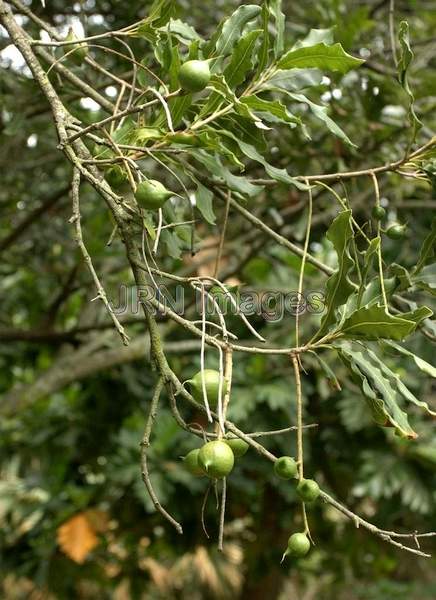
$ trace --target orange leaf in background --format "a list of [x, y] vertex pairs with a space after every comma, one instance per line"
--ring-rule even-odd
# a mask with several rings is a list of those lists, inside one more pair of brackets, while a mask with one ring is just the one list
[[93, 527], [84, 513], [79, 513], [62, 524], [57, 531], [57, 540], [60, 547], [67, 556], [76, 562], [81, 564], [92, 549], [99, 543]]
[[109, 514], [105, 511], [95, 508], [90, 508], [83, 513], [96, 533], [103, 533], [107, 531], [109, 527]]

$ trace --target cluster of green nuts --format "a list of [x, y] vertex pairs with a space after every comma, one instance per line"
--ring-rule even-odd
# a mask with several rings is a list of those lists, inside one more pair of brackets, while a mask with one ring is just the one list
[[[310, 541], [305, 533], [298, 532], [291, 535], [288, 541], [287, 549], [284, 556], [291, 556], [296, 558], [300, 558], [304, 556], [309, 552], [310, 546]], [[298, 465], [294, 458], [290, 456], [281, 456], [274, 462], [274, 471], [277, 476], [282, 479], [289, 479], [296, 478], [298, 474]], [[297, 494], [303, 503], [307, 503], [314, 502], [318, 497], [320, 493], [319, 487], [316, 481], [309, 479], [301, 478], [298, 482], [296, 489]]]
[[[192, 474], [198, 476], [207, 476], [214, 479], [220, 479], [227, 476], [232, 470], [234, 465], [234, 459], [241, 457], [247, 452], [249, 446], [245, 441], [237, 437], [227, 437], [205, 443], [201, 448], [192, 450], [183, 459], [187, 470]], [[206, 369], [197, 373], [184, 384], [198, 402], [203, 402], [203, 381], [209, 405], [212, 409], [216, 408], [219, 400], [220, 386], [220, 373], [212, 369]], [[227, 381], [223, 379], [221, 385], [222, 399], [227, 391]]]
[[244, 455], [248, 449], [248, 444], [240, 438], [235, 437], [214, 440], [206, 443], [200, 448], [191, 450], [183, 459], [186, 468], [193, 476], [207, 476], [213, 479], [221, 479], [229, 475], [233, 468], [235, 459]]
[[[281, 456], [274, 462], [274, 472], [279, 478], [287, 480], [288, 479], [296, 478], [298, 474], [298, 465], [294, 458], [290, 456]], [[301, 478], [298, 483], [296, 490], [298, 495], [303, 502], [312, 502], [318, 498], [320, 491], [318, 484], [314, 480], [310, 479]]]
[[[405, 238], [407, 234], [407, 226], [404, 224], [395, 223], [390, 225], [385, 232], [388, 237], [393, 240], [400, 240]], [[386, 210], [378, 204], [373, 207], [371, 213], [373, 218], [377, 221], [381, 221], [385, 218], [386, 214]]]

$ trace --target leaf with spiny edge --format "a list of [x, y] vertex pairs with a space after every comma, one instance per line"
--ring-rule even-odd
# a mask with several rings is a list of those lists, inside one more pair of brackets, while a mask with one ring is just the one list
[[398, 401], [399, 391], [392, 386], [392, 382], [388, 379], [381, 369], [369, 359], [367, 350], [364, 346], [356, 342], [338, 340], [333, 344], [344, 364], [349, 368], [355, 382], [359, 384], [371, 410], [374, 420], [382, 426], [394, 426], [399, 435], [412, 439], [416, 438], [417, 434], [410, 426], [407, 415], [399, 406]]
[[277, 67], [284, 70], [296, 68], [318, 68], [322, 70], [333, 71], [337, 71], [343, 74], [347, 73], [348, 71], [361, 65], [365, 61], [354, 57], [345, 52], [340, 43], [328, 45], [323, 42], [311, 46], [304, 46], [296, 49], [292, 49], [282, 56], [278, 62]]
[[349, 249], [350, 243], [353, 238], [353, 229], [351, 223], [351, 210], [347, 210], [339, 213], [330, 226], [325, 237], [334, 245], [338, 258], [338, 268], [328, 279], [326, 285], [326, 293], [325, 302], [327, 310], [322, 319], [320, 328], [316, 335], [316, 339], [322, 337], [336, 320], [336, 309], [345, 304], [350, 295], [358, 288], [350, 279], [349, 275], [355, 264], [354, 260], [349, 253]]
[[354, 338], [360, 338], [370, 340], [387, 339], [402, 340], [409, 335], [415, 330], [417, 324], [412, 320], [408, 320], [405, 315], [399, 316], [395, 316], [388, 313], [385, 306], [378, 304], [373, 304], [359, 308], [348, 316], [341, 325], [340, 330], [341, 334], [347, 337]]

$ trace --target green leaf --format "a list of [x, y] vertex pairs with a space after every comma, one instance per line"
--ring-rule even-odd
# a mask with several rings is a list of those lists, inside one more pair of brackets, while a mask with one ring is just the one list
[[412, 358], [418, 368], [423, 372], [431, 377], [436, 378], [436, 367], [435, 367], [423, 359], [417, 356], [402, 346], [391, 341], [387, 341], [382, 344], [394, 349], [397, 352], [404, 355]]
[[259, 15], [261, 11], [261, 7], [254, 5], [242, 5], [223, 23], [221, 33], [216, 42], [216, 54], [221, 57], [229, 55], [232, 51], [242, 32], [245, 25]]
[[337, 254], [339, 263], [338, 270], [329, 277], [326, 284], [326, 294], [325, 303], [327, 307], [327, 311], [322, 319], [320, 328], [317, 334], [318, 338], [323, 336], [336, 319], [335, 310], [346, 302], [351, 293], [356, 290], [356, 286], [349, 278], [349, 274], [355, 263], [351, 257], [349, 251], [349, 247], [350, 243], [353, 238], [353, 231], [351, 223], [351, 210], [342, 211], [334, 220], [327, 231], [326, 238], [332, 242]]
[[273, 73], [273, 75], [262, 84], [261, 89], [265, 90], [269, 89], [281, 91], [297, 92], [307, 88], [320, 85], [323, 77], [322, 72], [318, 69], [291, 69], [289, 70], [278, 70]]
[[204, 117], [209, 113], [216, 110], [220, 106], [219, 96], [221, 96], [228, 104], [233, 106], [233, 110], [247, 119], [252, 121], [257, 128], [265, 130], [269, 129], [249, 108], [247, 105], [243, 104], [240, 100], [230, 88], [222, 75], [213, 75], [209, 83], [209, 87], [213, 89], [215, 93], [211, 95], [208, 101], [203, 108], [199, 116]]
[[371, 410], [374, 420], [381, 425], [385, 426], [389, 424], [394, 427], [402, 435], [413, 439], [418, 436], [409, 425], [407, 414], [400, 407], [398, 403], [401, 396], [399, 391], [393, 387], [392, 382], [380, 368], [380, 364], [372, 360], [366, 348], [360, 344], [351, 342], [341, 341], [334, 344], [340, 357], [353, 374], [353, 379], [359, 384]]
[[161, 30], [168, 31], [176, 36], [182, 43], [185, 42], [185, 43], [201, 39], [199, 35], [193, 27], [184, 22], [179, 19], [171, 19], [167, 25]]
[[174, 0], [155, 0], [147, 12], [147, 16], [142, 21], [137, 30], [137, 35], [151, 41], [153, 38], [153, 29], [164, 27], [168, 23], [175, 12], [176, 7]]
[[426, 319], [433, 315], [433, 311], [426, 306], [422, 306], [416, 308], [412, 311], [406, 313], [402, 313], [402, 318], [412, 321], [417, 325]]
[[[156, 59], [162, 67], [162, 71], [166, 73], [170, 71], [173, 60], [173, 49], [171, 36], [165, 28], [157, 36], [157, 43], [153, 44], [153, 48]], [[138, 80], [142, 86], [147, 87], [147, 81], [149, 76], [148, 71], [141, 69], [138, 75]], [[148, 59], [144, 59], [140, 62], [147, 68]]]
[[288, 92], [287, 93], [288, 96], [299, 102], [307, 104], [314, 115], [323, 122], [332, 133], [341, 139], [350, 146], [357, 147], [348, 137], [345, 133], [327, 114], [328, 108], [317, 104], [308, 99], [305, 95]]
[[409, 33], [409, 24], [405, 21], [401, 21], [398, 34], [401, 50], [401, 55], [398, 62], [398, 75], [399, 81], [408, 96], [409, 100], [408, 114], [410, 124], [412, 128], [412, 137], [410, 144], [414, 144], [418, 132], [421, 128], [422, 124], [415, 112], [414, 105], [414, 96], [410, 87], [408, 77], [408, 71], [414, 56], [410, 46]]
[[244, 154], [249, 158], [263, 165], [267, 173], [271, 178], [286, 184], [295, 186], [299, 189], [307, 189], [306, 185], [291, 177], [285, 169], [279, 169], [269, 164], [266, 160], [254, 147], [238, 139], [236, 141]]
[[163, 137], [163, 132], [157, 128], [149, 127], [141, 127], [133, 131], [130, 137], [131, 143], [137, 145], [144, 145], [148, 140], [153, 139], [158, 139]]
[[186, 95], [177, 97], [169, 100], [168, 103], [172, 117], [173, 127], [179, 126], [182, 121], [183, 117], [190, 107], [192, 103], [192, 94], [188, 94]]
[[154, 225], [151, 214], [146, 211], [145, 212], [142, 217], [143, 223], [144, 228], [152, 240], [155, 240], [156, 236], [156, 232], [154, 226]]
[[273, 122], [280, 122], [289, 124], [293, 126], [302, 123], [300, 119], [289, 112], [284, 104], [277, 100], [265, 100], [255, 95], [242, 97], [241, 102], [249, 107], [253, 111], [258, 114], [262, 119]]
[[274, 54], [276, 58], [282, 55], [284, 48], [285, 17], [284, 13], [282, 11], [282, 0], [270, 0], [269, 4], [269, 8], [270, 12], [273, 17], [275, 24], [276, 29], [274, 37]]
[[262, 153], [266, 152], [267, 148], [264, 135], [264, 130], [256, 126], [252, 118], [248, 119], [243, 117], [239, 111], [239, 114], [235, 112], [236, 113], [229, 113], [218, 120], [217, 123], [220, 127], [221, 134], [229, 138], [238, 150], [239, 152], [240, 150], [235, 138], [239, 138], [243, 141], [254, 146], [256, 148]]
[[215, 224], [216, 218], [213, 209], [213, 193], [207, 188], [199, 182], [195, 182], [197, 183], [197, 190], [195, 194], [196, 206], [204, 218], [207, 222], [213, 225]]
[[182, 243], [180, 239], [177, 234], [172, 232], [167, 229], [164, 229], [161, 234], [162, 240], [165, 244], [169, 255], [175, 259], [180, 259], [182, 251]]
[[409, 289], [412, 285], [410, 274], [403, 266], [396, 263], [392, 263], [389, 267], [389, 273], [395, 276], [396, 282], [396, 286], [394, 290], [400, 292]]
[[[436, 417], [436, 413], [431, 410], [426, 402], [418, 400], [404, 384], [399, 376], [395, 373], [386, 365], [384, 360], [377, 355], [376, 351], [365, 346], [365, 351], [369, 360], [375, 365], [375, 367], [380, 369], [383, 374], [390, 382], [392, 387], [399, 392], [403, 398], [420, 408], [422, 408], [429, 414]], [[393, 342], [384, 342], [387, 344]]]
[[268, 56], [270, 47], [269, 24], [269, 15], [270, 17], [269, 8], [267, 2], [264, 2], [262, 5], [261, 22], [262, 20], [262, 38], [261, 47], [260, 47], [258, 64], [256, 74], [258, 78], [264, 71], [268, 62]]
[[427, 236], [424, 241], [421, 249], [419, 258], [414, 270], [414, 275], [417, 275], [428, 262], [432, 259], [436, 258], [436, 217], [434, 217], [432, 221], [431, 230]]
[[423, 267], [417, 275], [412, 277], [412, 281], [416, 286], [421, 288], [425, 290], [433, 295], [436, 295], [436, 262]]
[[366, 250], [363, 254], [363, 266], [361, 270], [362, 281], [362, 285], [359, 292], [362, 296], [367, 281], [369, 272], [371, 269], [378, 252], [381, 241], [380, 237], [378, 236], [371, 240]]
[[296, 42], [292, 49], [293, 50], [304, 47], [310, 47], [322, 43], [328, 46], [330, 46], [334, 43], [333, 28], [326, 29], [311, 29], [308, 35], [303, 39]]
[[318, 362], [330, 386], [334, 390], [339, 391], [341, 390], [341, 386], [335, 374], [331, 368], [323, 358], [317, 353], [313, 351], [313, 354]]
[[368, 339], [369, 340], [376, 340], [381, 338], [398, 340], [402, 340], [414, 331], [416, 327], [416, 323], [401, 317], [394, 316], [389, 314], [384, 306], [377, 304], [360, 308], [347, 317], [341, 326], [341, 333], [347, 337]]
[[318, 68], [329, 71], [337, 71], [343, 74], [347, 73], [351, 69], [356, 67], [363, 63], [364, 61], [347, 54], [339, 43], [329, 46], [324, 43], [320, 43], [307, 47], [303, 47], [293, 50], [288, 51], [277, 63], [277, 68], [281, 69], [306, 68]]
[[244, 177], [234, 175], [228, 168], [224, 167], [218, 155], [213, 155], [213, 156], [202, 150], [191, 149], [191, 155], [198, 161], [202, 168], [206, 168], [213, 175], [220, 179], [223, 179], [229, 188], [239, 192], [242, 194], [254, 197], [262, 191], [263, 187], [251, 183]]
[[235, 87], [244, 81], [247, 73], [249, 71], [253, 68], [253, 54], [259, 35], [263, 32], [260, 30], [254, 30], [245, 35], [238, 41], [232, 54], [231, 61], [224, 71], [224, 76], [227, 82], [230, 87]]

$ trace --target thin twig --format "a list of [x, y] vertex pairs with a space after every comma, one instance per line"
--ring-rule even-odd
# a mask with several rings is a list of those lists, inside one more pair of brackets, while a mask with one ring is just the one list
[[222, 488], [221, 499], [220, 512], [219, 525], [218, 546], [218, 550], [222, 552], [223, 550], [224, 527], [225, 523], [225, 519], [226, 497], [226, 479], [225, 476], [222, 480]]
[[[379, 239], [379, 242], [377, 250], [378, 264], [380, 284], [383, 300], [384, 306], [388, 312], [388, 304], [387, 297], [384, 280], [383, 267], [382, 248], [381, 239], [382, 241], [381, 232], [381, 224], [380, 220], [377, 220], [377, 235]], [[371, 176], [373, 182], [376, 198], [376, 206], [380, 206], [380, 192], [377, 178], [376, 174], [372, 171]]]
[[[296, 385], [297, 418], [297, 451], [298, 473], [298, 478], [300, 482], [303, 478], [304, 472], [303, 434], [303, 418], [302, 414], [303, 410], [302, 403], [302, 395], [299, 356], [292, 355], [292, 362], [294, 370]], [[302, 500], [301, 504], [304, 527], [304, 531], [311, 537], [310, 530], [307, 518], [305, 503]]]
[[202, 320], [201, 337], [200, 365], [201, 375], [201, 379], [203, 398], [204, 404], [206, 411], [207, 417], [209, 422], [212, 422], [212, 418], [208, 400], [206, 386], [204, 370], [205, 372], [205, 348], [206, 326], [206, 315], [205, 296], [204, 285], [201, 288], [201, 316]]
[[207, 531], [206, 525], [205, 522], [205, 511], [208, 498], [211, 488], [213, 484], [212, 481], [210, 481], [206, 491], [204, 497], [201, 509], [201, 522], [203, 530], [203, 531], [208, 539], [210, 537]]
[[90, 254], [88, 252], [83, 240], [81, 225], [80, 204], [80, 173], [78, 169], [74, 169], [71, 189], [72, 199], [72, 216], [69, 222], [75, 225], [75, 239], [93, 279], [98, 293], [97, 297], [101, 299], [107, 310], [122, 340], [124, 345], [128, 345], [129, 341], [129, 337], [116, 316], [109, 302], [105, 291], [94, 268]]
[[148, 492], [157, 511], [159, 511], [164, 518], [172, 524], [179, 534], [183, 533], [182, 525], [170, 515], [161, 505], [152, 485], [148, 471], [147, 458], [147, 451], [150, 445], [150, 437], [153, 425], [155, 421], [160, 397], [164, 384], [163, 378], [160, 378], [157, 384], [153, 395], [147, 420], [141, 444], [141, 468], [142, 478]]
[[[310, 237], [312, 218], [312, 189], [308, 184], [308, 196], [309, 200], [307, 221], [305, 238], [303, 250], [303, 255], [300, 268], [298, 288], [298, 303], [302, 297], [303, 289], [304, 273]], [[295, 317], [295, 334], [296, 346], [300, 345], [299, 344], [299, 321], [300, 311], [298, 306]]]

